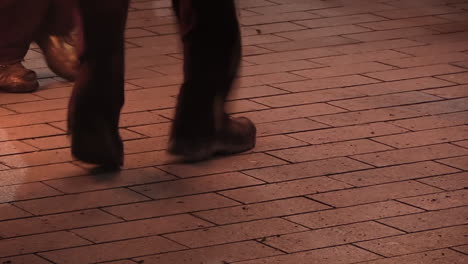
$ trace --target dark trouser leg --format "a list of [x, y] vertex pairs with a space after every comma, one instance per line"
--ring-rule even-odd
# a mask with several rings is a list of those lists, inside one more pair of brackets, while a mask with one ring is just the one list
[[50, 0], [0, 0], [0, 64], [6, 64], [21, 61], [27, 52], [30, 44], [36, 36], [50, 5]]
[[212, 140], [216, 132], [216, 128], [224, 117], [224, 102], [229, 92], [238, 69], [241, 53], [240, 34], [235, 7], [234, 0], [218, 0], [214, 1], [200, 0], [173, 0], [173, 5], [179, 20], [180, 28], [184, 49], [184, 81], [178, 99], [175, 118], [171, 134], [171, 141], [195, 141], [202, 142]]
[[123, 155], [123, 149], [118, 130], [120, 112], [124, 102], [124, 32], [129, 0], [80, 0], [79, 5], [82, 20], [84, 41], [84, 51], [81, 57], [82, 60], [79, 73], [70, 102], [68, 121], [68, 128], [72, 138], [72, 152], [77, 158], [86, 162], [102, 165], [118, 166], [122, 163]]

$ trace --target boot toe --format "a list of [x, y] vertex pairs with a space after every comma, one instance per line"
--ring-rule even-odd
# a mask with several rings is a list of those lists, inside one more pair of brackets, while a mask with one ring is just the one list
[[0, 90], [11, 93], [25, 93], [35, 91], [39, 86], [36, 73], [33, 71], [25, 68], [20, 62], [8, 65], [0, 65]]
[[78, 67], [79, 63], [77, 50], [73, 39], [69, 41], [66, 40], [65, 37], [59, 36], [52, 36], [52, 35], [38, 41], [39, 46], [43, 52], [48, 66], [54, 73], [63, 78], [70, 81], [74, 81], [78, 73]]

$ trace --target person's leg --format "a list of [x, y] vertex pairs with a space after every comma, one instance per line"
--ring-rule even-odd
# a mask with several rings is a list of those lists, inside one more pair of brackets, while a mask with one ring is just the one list
[[174, 154], [185, 156], [188, 160], [198, 160], [207, 158], [217, 152], [232, 153], [244, 151], [253, 147], [255, 143], [255, 127], [248, 119], [230, 119], [224, 111], [224, 105], [238, 70], [241, 54], [241, 40], [234, 0], [219, 0], [215, 1], [195, 0], [173, 0], [173, 6], [179, 21], [181, 35], [184, 48], [184, 81], [178, 99], [175, 118], [172, 128], [170, 137], [171, 145], [169, 151]]
[[67, 35], [75, 26], [75, 19], [76, 13], [78, 6], [78, 0], [51, 0], [50, 7], [48, 10], [47, 16], [44, 20], [43, 26], [47, 34], [54, 35]]
[[79, 32], [81, 25], [77, 4], [77, 0], [51, 0], [50, 7], [45, 18], [39, 34], [35, 40], [43, 52], [47, 64], [51, 70], [59, 76], [73, 82], [76, 77], [78, 69], [78, 60], [77, 47], [79, 40]]
[[123, 163], [123, 145], [118, 130], [120, 111], [124, 102], [124, 33], [129, 0], [80, 0], [79, 7], [82, 20], [84, 41], [84, 49], [81, 58], [79, 73], [70, 101], [68, 117], [68, 131], [71, 136], [72, 154], [77, 158], [83, 161], [99, 165], [117, 167]]
[[11, 92], [27, 92], [32, 91], [38, 88], [38, 84], [36, 78], [36, 74], [32, 71], [26, 69], [22, 66], [21, 62], [28, 50], [30, 44], [34, 39], [38, 29], [41, 24], [50, 4], [50, 0], [2, 0], [0, 3], [0, 90]]
[[27, 52], [30, 44], [34, 39], [50, 5], [50, 0], [1, 0], [0, 5], [0, 63], [4, 64], [21, 61]]

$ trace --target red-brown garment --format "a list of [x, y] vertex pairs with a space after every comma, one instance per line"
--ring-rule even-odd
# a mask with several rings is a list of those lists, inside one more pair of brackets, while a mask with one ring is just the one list
[[42, 34], [49, 34], [60, 35], [68, 33], [73, 28], [73, 8], [75, 5], [75, 0], [0, 0], [0, 64], [4, 64], [19, 61], [23, 59], [31, 43]]

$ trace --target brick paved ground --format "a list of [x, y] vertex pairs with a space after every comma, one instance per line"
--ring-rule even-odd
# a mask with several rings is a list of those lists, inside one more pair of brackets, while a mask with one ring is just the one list
[[65, 132], [65, 110], [72, 85], [58, 79], [47, 69], [39, 53], [34, 49], [27, 55], [27, 65], [38, 70], [43, 88], [32, 94], [0, 94], [0, 263], [59, 264], [107, 263], [120, 264], [142, 263], [225, 264], [339, 264], [357, 263], [382, 264], [468, 264], [467, 211], [468, 147], [468, 0], [239, 0], [245, 54], [239, 89], [232, 96], [229, 112], [252, 118], [258, 125], [258, 146], [252, 152], [193, 165], [180, 165], [165, 152], [168, 128], [181, 76], [181, 57], [174, 22], [168, 0], [133, 0], [128, 26], [127, 102], [124, 109], [121, 132], [125, 139], [126, 153], [125, 167], [121, 174], [90, 176], [86, 165], [72, 160]]

